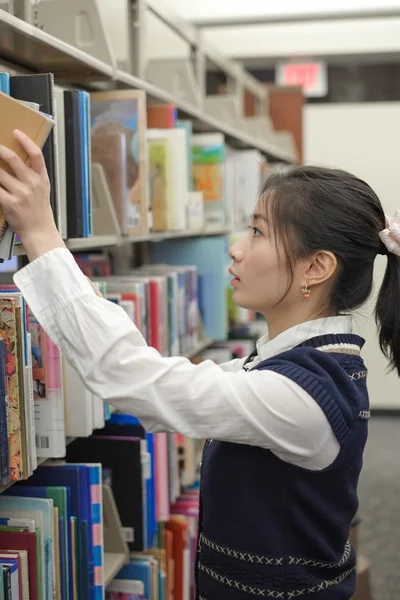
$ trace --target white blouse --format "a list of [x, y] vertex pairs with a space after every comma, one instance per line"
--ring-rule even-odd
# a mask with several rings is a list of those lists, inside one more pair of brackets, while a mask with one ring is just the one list
[[[149, 432], [179, 432], [193, 438], [209, 438], [259, 446], [270, 450], [283, 460], [313, 470], [323, 469], [333, 462], [339, 451], [339, 444], [325, 415], [313, 398], [298, 385], [282, 375], [266, 370], [242, 370], [243, 360], [234, 360], [219, 366], [208, 360], [196, 365], [181, 357], [163, 357], [154, 349], [148, 346], [142, 335], [124, 311], [117, 305], [97, 296], [67, 249], [59, 248], [44, 254], [15, 274], [14, 279], [36, 317], [79, 374], [90, 391], [118, 409], [135, 415]], [[252, 368], [260, 361], [287, 350], [312, 337], [324, 334], [352, 332], [352, 319], [347, 315], [316, 320], [293, 327], [270, 341], [266, 335], [257, 342], [258, 356], [252, 364]]]

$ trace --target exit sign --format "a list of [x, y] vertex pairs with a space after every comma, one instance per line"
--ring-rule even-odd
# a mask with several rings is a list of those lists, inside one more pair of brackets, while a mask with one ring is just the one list
[[308, 97], [322, 97], [326, 95], [328, 90], [327, 73], [326, 63], [319, 61], [318, 62], [290, 63], [278, 63], [276, 67], [276, 82], [278, 85], [291, 86], [302, 86], [304, 95]]

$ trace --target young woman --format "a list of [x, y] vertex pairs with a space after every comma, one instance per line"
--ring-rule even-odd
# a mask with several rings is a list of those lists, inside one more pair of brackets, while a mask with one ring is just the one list
[[49, 202], [49, 184], [41, 151], [25, 136], [17, 131], [16, 136], [29, 155], [31, 167], [27, 167], [9, 150], [0, 146], [0, 155], [16, 176], [0, 169], [0, 203], [11, 226], [20, 236], [31, 263], [15, 275], [15, 281], [36, 316], [93, 393], [138, 417], [149, 431], [178, 431], [194, 438], [208, 438], [202, 468], [199, 549], [197, 565], [198, 596], [199, 600], [245, 600], [256, 597], [287, 600], [304, 596], [321, 600], [350, 600], [355, 588], [355, 555], [348, 541], [350, 523], [358, 507], [357, 488], [370, 413], [366, 383], [367, 370], [360, 355], [363, 340], [352, 332], [352, 319], [348, 313], [363, 304], [371, 293], [375, 256], [387, 255], [387, 269], [376, 309], [381, 346], [394, 368], [400, 371], [400, 226], [397, 219], [386, 221], [379, 199], [366, 183], [343, 171], [303, 167], [269, 178], [258, 202], [248, 236], [230, 249], [235, 302], [239, 305], [266, 315], [269, 335], [260, 339], [253, 354], [246, 360], [236, 360], [219, 367], [208, 360], [196, 366], [183, 358], [165, 358], [148, 346], [138, 330], [119, 307], [96, 295], [89, 281], [83, 276], [56, 230]]

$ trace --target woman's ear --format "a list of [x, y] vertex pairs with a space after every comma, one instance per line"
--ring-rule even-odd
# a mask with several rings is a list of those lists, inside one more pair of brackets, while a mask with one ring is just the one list
[[311, 259], [305, 272], [305, 283], [311, 286], [317, 285], [329, 280], [335, 273], [337, 268], [337, 258], [332, 252], [326, 251], [318, 251]]

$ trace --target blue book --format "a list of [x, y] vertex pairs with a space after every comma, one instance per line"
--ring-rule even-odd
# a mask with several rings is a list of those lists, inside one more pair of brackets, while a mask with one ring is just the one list
[[199, 307], [207, 337], [216, 341], [222, 341], [226, 339], [228, 322], [226, 296], [228, 272], [228, 238], [224, 236], [211, 236], [202, 238], [180, 239], [178, 244], [173, 240], [150, 244], [150, 250], [151, 262], [183, 266], [196, 266], [198, 273], [198, 297]]
[[0, 72], [0, 91], [5, 94], [10, 95], [10, 77], [9, 73], [4, 72]]
[[83, 197], [83, 204], [82, 208], [83, 212], [83, 229], [84, 237], [90, 237], [91, 233], [91, 211], [90, 202], [91, 198], [90, 181], [90, 139], [89, 135], [90, 121], [90, 110], [89, 93], [79, 90], [80, 126], [80, 142], [82, 171], [81, 175], [82, 179]]
[[144, 586], [144, 598], [153, 598], [152, 569], [150, 562], [145, 560], [131, 559], [130, 563], [124, 566], [119, 572], [116, 577], [116, 579], [133, 580], [138, 580], [143, 582]]
[[[86, 564], [88, 552], [88, 547], [82, 548], [82, 541], [85, 536], [82, 533], [80, 525], [82, 516], [80, 486], [81, 482], [80, 478], [80, 474], [77, 469], [71, 469], [69, 465], [60, 464], [62, 465], [47, 465], [36, 470], [33, 474], [24, 484], [30, 486], [64, 486], [70, 488], [70, 502], [71, 512], [69, 522], [69, 527], [76, 520], [78, 523], [77, 529], [78, 533], [78, 549], [79, 555], [84, 560], [78, 564], [78, 588], [80, 597], [87, 598], [89, 594], [89, 571]], [[69, 584], [70, 600], [74, 599], [74, 589], [72, 577], [73, 569], [73, 558], [75, 550], [73, 549], [71, 534], [68, 537], [68, 552], [70, 579]], [[84, 524], [87, 529], [88, 524]]]

